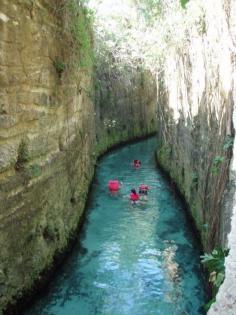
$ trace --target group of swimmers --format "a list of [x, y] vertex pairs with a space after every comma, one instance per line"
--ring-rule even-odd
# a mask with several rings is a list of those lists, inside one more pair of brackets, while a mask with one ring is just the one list
[[[133, 205], [139, 200], [147, 200], [148, 190], [149, 192], [149, 186], [144, 184], [141, 184], [139, 187], [139, 192], [137, 193], [135, 189], [131, 189], [129, 197], [130, 200]], [[108, 188], [111, 194], [117, 194], [122, 185], [123, 184], [116, 179], [112, 180], [111, 179], [108, 183]], [[132, 167], [136, 168], [140, 168], [141, 166], [141, 161], [139, 160], [133, 160], [132, 165]]]

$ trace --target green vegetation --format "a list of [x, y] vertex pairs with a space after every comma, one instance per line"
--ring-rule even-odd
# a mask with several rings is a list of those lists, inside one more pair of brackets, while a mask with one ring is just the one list
[[223, 149], [226, 151], [231, 148], [233, 147], [234, 139], [234, 137], [232, 136], [227, 135], [224, 141]]
[[196, 187], [198, 184], [198, 176], [197, 172], [193, 172], [192, 175], [192, 182]]
[[15, 165], [15, 169], [17, 170], [21, 170], [19, 169], [23, 168], [23, 164], [27, 162], [29, 160], [29, 156], [28, 145], [25, 140], [22, 140], [19, 145], [18, 150], [17, 160]]
[[162, 9], [162, 1], [160, 0], [137, 0], [136, 3], [138, 12], [144, 17], [147, 24], [148, 25], [150, 25], [154, 23], [155, 19], [161, 15]]
[[84, 6], [84, 2], [73, 0], [69, 0], [66, 4], [66, 10], [68, 17], [69, 31], [71, 32], [73, 40], [73, 48], [75, 53], [78, 57], [78, 60], [75, 61], [79, 68], [88, 68], [92, 67], [94, 59], [93, 53], [92, 40], [92, 35], [91, 37], [92, 32], [91, 28], [92, 22], [92, 11]]
[[188, 0], [180, 0], [180, 1], [182, 8], [185, 8], [187, 3], [190, 1]]
[[162, 166], [165, 170], [168, 170], [168, 168], [170, 161], [171, 149], [168, 144], [165, 144], [158, 150], [157, 155], [158, 159], [160, 162]]
[[54, 241], [59, 240], [60, 236], [60, 232], [59, 229], [56, 224], [51, 223], [53, 222], [48, 222], [46, 227], [45, 228], [43, 232], [43, 237], [48, 241]]
[[17, 160], [15, 165], [15, 169], [18, 171], [23, 171], [22, 175], [24, 176], [26, 181], [30, 179], [31, 178], [37, 177], [41, 175], [41, 169], [40, 165], [36, 164], [27, 165], [30, 159], [29, 155], [28, 146], [27, 142], [24, 140], [22, 140], [19, 145], [18, 149], [18, 153]]
[[66, 67], [65, 63], [61, 61], [57, 60], [56, 59], [53, 63], [54, 66], [57, 72], [59, 77], [61, 78], [62, 73], [65, 71]]
[[202, 225], [203, 230], [207, 231], [209, 229], [209, 225], [210, 224], [206, 223]]
[[156, 74], [160, 72], [164, 62], [168, 57], [168, 52], [172, 48], [178, 51], [184, 50], [192, 35], [192, 29], [196, 29], [199, 32], [204, 33], [206, 29], [204, 4], [198, 1], [191, 1], [191, 5], [186, 5], [190, 0], [138, 0], [116, 1], [115, 5], [109, 5], [109, 1], [104, 0], [90, 1], [89, 5], [94, 11], [94, 17], [96, 44], [96, 57], [107, 63], [112, 57], [112, 65], [122, 66], [125, 73], [125, 64], [133, 68], [141, 66]]
[[219, 173], [220, 167], [223, 162], [225, 158], [222, 156], [216, 156], [213, 161], [213, 163], [211, 169], [212, 174], [217, 175]]
[[4, 104], [0, 104], [0, 115], [8, 114], [7, 113], [5, 109]]
[[225, 258], [228, 254], [230, 250], [223, 250], [222, 248], [218, 248], [213, 250], [210, 254], [205, 254], [201, 257], [201, 261], [204, 266], [208, 271], [210, 274], [209, 278], [209, 282], [211, 282], [213, 287], [213, 297], [204, 307], [206, 311], [210, 308], [211, 304], [215, 302], [215, 298], [221, 284], [223, 283], [225, 275], [225, 268], [224, 264], [225, 262]]
[[30, 165], [27, 169], [27, 173], [30, 178], [32, 178], [37, 177], [41, 175], [41, 169], [40, 165], [37, 164], [34, 164]]

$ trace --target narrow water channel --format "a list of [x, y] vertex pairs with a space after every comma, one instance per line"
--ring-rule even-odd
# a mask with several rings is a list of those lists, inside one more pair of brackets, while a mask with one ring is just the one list
[[[47, 295], [43, 296], [32, 308], [26, 311], [26, 315], [159, 315], [191, 315], [204, 314], [200, 307], [204, 304], [204, 288], [200, 265], [198, 244], [194, 238], [186, 218], [180, 201], [173, 193], [168, 184], [156, 168], [154, 154], [155, 140], [153, 138], [123, 147], [108, 154], [99, 163], [91, 194], [91, 198], [86, 221], [83, 227], [78, 245], [48, 290]], [[128, 197], [130, 189], [136, 188], [143, 183], [148, 184], [151, 188], [146, 204], [134, 206], [130, 205]], [[119, 196], [109, 196], [107, 187], [108, 179], [117, 178], [124, 183]], [[141, 159], [142, 167], [136, 170], [131, 167], [132, 159]]]

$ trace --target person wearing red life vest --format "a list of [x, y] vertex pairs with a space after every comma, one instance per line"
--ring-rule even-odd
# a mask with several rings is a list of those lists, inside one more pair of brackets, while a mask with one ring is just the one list
[[114, 179], [116, 180], [109, 180], [108, 184], [108, 188], [111, 194], [115, 194], [118, 193], [119, 190], [121, 186], [118, 180]]
[[132, 188], [130, 195], [130, 199], [132, 203], [132, 204], [136, 204], [136, 203], [139, 199], [139, 195], [134, 188], [133, 190]]
[[149, 190], [149, 186], [144, 184], [141, 184], [139, 187], [139, 195], [143, 197], [142, 199], [145, 200], [147, 200], [148, 190]]

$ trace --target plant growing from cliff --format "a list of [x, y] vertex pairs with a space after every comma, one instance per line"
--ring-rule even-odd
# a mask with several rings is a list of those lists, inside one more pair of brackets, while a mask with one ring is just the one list
[[21, 170], [19, 169], [23, 168], [24, 163], [25, 163], [29, 160], [29, 156], [28, 145], [26, 141], [24, 140], [22, 140], [19, 145], [18, 150], [17, 160], [15, 165], [15, 169], [17, 170]]
[[192, 182], [194, 186], [198, 186], [198, 178], [199, 180], [197, 172], [193, 172], [192, 175]]
[[229, 135], [227, 135], [224, 141], [223, 149], [227, 151], [229, 149], [233, 147], [234, 139], [234, 137]]
[[215, 302], [215, 297], [218, 291], [221, 284], [223, 283], [225, 275], [225, 258], [228, 254], [230, 250], [224, 250], [221, 248], [215, 248], [210, 254], [206, 254], [206, 252], [204, 255], [200, 256], [201, 260], [201, 262], [208, 271], [210, 275], [209, 278], [209, 282], [212, 284], [213, 288], [213, 297], [204, 307], [206, 311], [210, 308], [211, 304]]
[[57, 60], [55, 60], [54, 59], [53, 64], [57, 72], [59, 77], [61, 78], [62, 73], [65, 71], [66, 67], [65, 63], [61, 61]]
[[188, 0], [180, 0], [181, 5], [184, 9], [186, 6], [186, 4], [190, 1]]
[[170, 160], [171, 153], [171, 149], [169, 145], [168, 144], [164, 144], [158, 151], [158, 153], [157, 153], [160, 160], [164, 166], [168, 164]]
[[71, 32], [73, 40], [74, 51], [78, 58], [75, 62], [80, 68], [90, 68], [93, 64], [93, 54], [92, 39], [91, 35], [92, 33], [91, 29], [92, 21], [92, 11], [85, 7], [84, 1], [69, 0], [66, 4], [66, 8], [68, 17], [68, 23], [69, 31]]
[[223, 162], [225, 158], [221, 156], [216, 156], [213, 161], [211, 169], [212, 174], [217, 175], [219, 172], [221, 165]]
[[27, 173], [30, 178], [32, 178], [37, 177], [41, 175], [41, 169], [40, 165], [37, 164], [34, 164], [30, 165], [27, 169]]
[[4, 104], [0, 104], [0, 115], [4, 115], [8, 113], [7, 112], [5, 108]]

